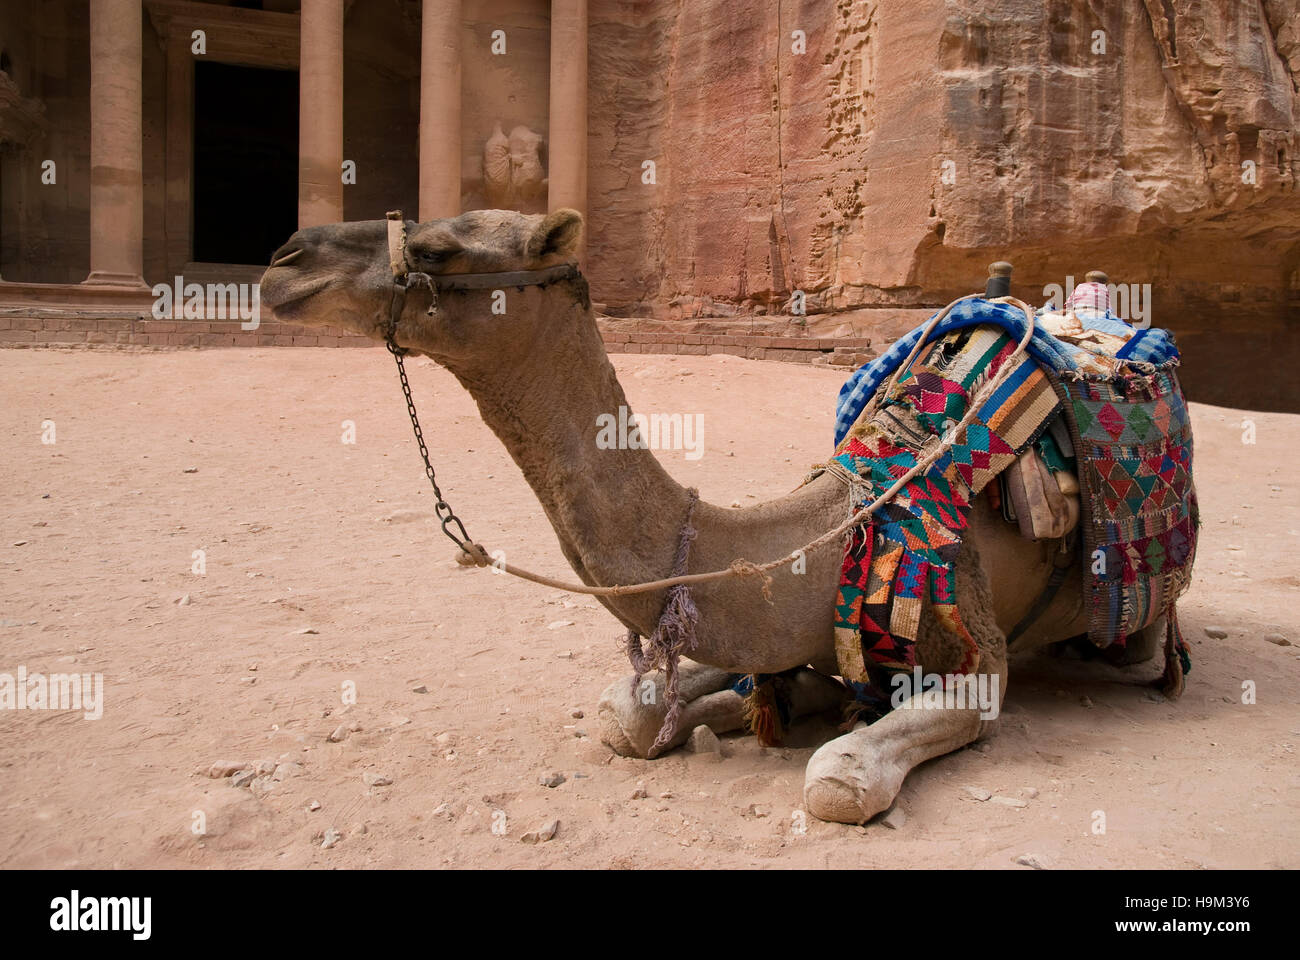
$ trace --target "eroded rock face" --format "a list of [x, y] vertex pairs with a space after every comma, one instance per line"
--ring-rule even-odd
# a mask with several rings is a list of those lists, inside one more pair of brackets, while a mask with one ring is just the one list
[[[1196, 399], [1293, 408], [1300, 403], [1283, 372], [1300, 361], [1292, 336], [1300, 302], [1300, 199], [1296, 191], [1300, 79], [1300, 0], [1156, 0], [1119, 4], [1080, 0], [865, 0], [693, 4], [648, 0], [629, 21], [626, 4], [593, 0], [591, 11], [590, 271], [594, 297], [622, 316], [689, 317], [788, 312], [792, 290], [806, 291], [809, 312], [938, 305], [982, 287], [987, 262], [1005, 258], [1015, 263], [1014, 294], [1041, 305], [1044, 286], [1100, 268], [1116, 283], [1150, 285], [1150, 321], [1176, 330], [1185, 354], [1184, 379]], [[643, 183], [644, 161], [654, 160], [655, 183]]]

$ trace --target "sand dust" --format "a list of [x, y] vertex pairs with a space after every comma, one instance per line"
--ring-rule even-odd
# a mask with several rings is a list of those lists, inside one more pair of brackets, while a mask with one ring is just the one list
[[[1185, 697], [1173, 705], [1147, 693], [1155, 662], [1124, 670], [1039, 656], [1014, 663], [1001, 727], [994, 739], [924, 765], [905, 782], [902, 829], [799, 822], [805, 762], [832, 729], [818, 720], [797, 726], [787, 749], [762, 750], [751, 737], [724, 736], [724, 761], [677, 753], [655, 762], [616, 758], [599, 741], [594, 707], [606, 684], [629, 673], [617, 622], [593, 601], [459, 566], [436, 527], [390, 359], [382, 350], [251, 349], [165, 352], [1, 350], [0, 671], [102, 673], [103, 718], [58, 711], [0, 711], [0, 865], [9, 867], [836, 866], [1012, 867], [1025, 854], [1048, 867], [1300, 867], [1296, 744], [1300, 744], [1300, 648], [1265, 641], [1275, 631], [1300, 644], [1298, 417], [1193, 405], [1203, 528], [1196, 583], [1180, 607], [1196, 664]], [[723, 357], [616, 356], [633, 407], [704, 413], [704, 457], [660, 453], [673, 474], [717, 504], [773, 497], [791, 489], [830, 448], [833, 400], [844, 372]], [[475, 537], [541, 571], [571, 578], [538, 503], [451, 375], [421, 360], [411, 371], [443, 488]], [[252, 790], [206, 775], [220, 761], [281, 771]], [[549, 843], [519, 842], [552, 818], [560, 823]], [[970, 799], [968, 784], [1024, 805]], [[1253, 419], [1256, 443], [1243, 445], [1243, 416]], [[44, 420], [54, 421], [56, 444], [41, 443]], [[538, 783], [552, 771], [567, 777], [557, 788]], [[1229, 639], [1209, 640], [1206, 625], [1223, 626]], [[347, 421], [355, 423], [356, 444], [342, 443]], [[1243, 684], [1254, 687], [1257, 703], [1243, 704]], [[207, 573], [191, 573], [201, 549]], [[641, 780], [649, 797], [630, 800]]]

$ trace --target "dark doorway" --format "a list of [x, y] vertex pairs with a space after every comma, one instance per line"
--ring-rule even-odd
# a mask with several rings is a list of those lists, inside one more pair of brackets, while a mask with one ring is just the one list
[[198, 262], [267, 265], [271, 255], [297, 228], [298, 72], [197, 61], [195, 67], [193, 214], [193, 259]]

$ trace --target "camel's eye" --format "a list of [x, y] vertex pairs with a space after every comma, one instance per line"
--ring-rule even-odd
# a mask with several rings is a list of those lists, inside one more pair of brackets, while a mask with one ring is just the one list
[[423, 265], [433, 267], [444, 265], [460, 252], [458, 248], [446, 247], [419, 250], [415, 252], [416, 259]]

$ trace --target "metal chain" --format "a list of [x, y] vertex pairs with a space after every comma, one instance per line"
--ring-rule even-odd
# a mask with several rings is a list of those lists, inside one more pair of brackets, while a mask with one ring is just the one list
[[[430, 483], [436, 499], [435, 511], [441, 522], [442, 531], [468, 556], [474, 556], [466, 545], [471, 541], [462, 521], [456, 516], [451, 506], [443, 497], [437, 483], [435, 473], [422, 432], [404, 365], [404, 350], [396, 345], [391, 329], [385, 344], [395, 359], [403, 392], [418, 448]], [[453, 523], [460, 536], [448, 527]]]

